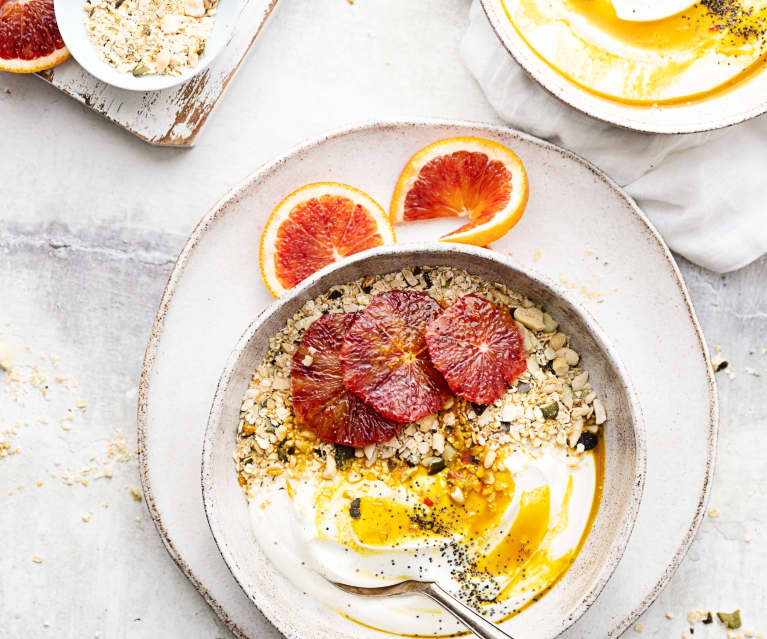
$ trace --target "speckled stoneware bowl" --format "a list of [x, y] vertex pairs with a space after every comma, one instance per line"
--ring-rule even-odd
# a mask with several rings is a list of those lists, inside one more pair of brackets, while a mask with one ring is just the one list
[[507, 51], [528, 74], [553, 95], [571, 106], [595, 118], [627, 128], [645, 132], [669, 134], [690, 133], [717, 129], [743, 122], [767, 112], [767, 72], [756, 73], [747, 80], [702, 100], [664, 106], [637, 106], [602, 97], [583, 89], [568, 79], [535, 53], [524, 40], [509, 19], [504, 6], [504, 0], [480, 0], [491, 26]]
[[558, 636], [591, 606], [613, 573], [625, 549], [637, 515], [644, 483], [646, 451], [643, 420], [637, 398], [625, 370], [598, 324], [558, 286], [533, 273], [524, 271], [501, 253], [474, 247], [432, 243], [395, 245], [368, 251], [322, 270], [272, 304], [245, 331], [228, 360], [216, 390], [203, 445], [202, 474], [203, 499], [208, 522], [224, 560], [244, 592], [283, 634], [290, 638], [341, 639], [380, 637], [387, 634], [364, 627], [326, 609], [285, 578], [263, 553], [254, 540], [245, 496], [237, 482], [232, 459], [241, 402], [252, 374], [267, 350], [269, 340], [305, 302], [332, 287], [370, 274], [381, 274], [414, 265], [428, 266], [451, 265], [491, 281], [498, 281], [546, 306], [573, 341], [605, 403], [609, 418], [603, 433], [606, 446], [605, 480], [602, 501], [589, 537], [572, 567], [548, 594], [531, 607], [502, 625], [516, 639], [549, 639]]

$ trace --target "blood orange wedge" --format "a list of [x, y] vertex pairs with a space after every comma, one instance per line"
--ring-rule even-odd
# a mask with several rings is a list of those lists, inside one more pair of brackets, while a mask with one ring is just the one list
[[523, 337], [509, 312], [476, 295], [466, 295], [455, 302], [428, 324], [425, 337], [431, 359], [435, 366], [444, 376], [453, 392], [469, 401], [479, 404], [491, 404], [505, 393], [507, 385], [526, 370], [526, 360]]
[[261, 238], [260, 253], [261, 270], [266, 284], [272, 294], [277, 297], [323, 267], [354, 253], [395, 241], [393, 229], [383, 209], [369, 196], [356, 188], [338, 183], [313, 183], [296, 190], [280, 202], [271, 214]]
[[527, 204], [529, 192], [526, 172], [522, 163], [516, 154], [500, 143], [490, 140], [472, 137], [456, 137], [438, 141], [422, 149], [411, 158], [399, 177], [390, 206], [390, 218], [393, 223], [448, 217], [469, 217], [468, 223], [441, 238], [441, 240], [484, 246], [502, 237], [519, 221]]
[[70, 54], [63, 41], [56, 22], [53, 0], [0, 0], [0, 70], [22, 73], [36, 72], [48, 69], [66, 60]]
[[293, 357], [291, 369], [294, 411], [298, 420], [318, 435], [322, 440], [350, 446], [358, 447], [389, 440], [400, 430], [400, 425], [386, 419], [377, 413], [344, 387], [339, 352], [343, 338], [358, 314], [327, 314], [317, 319], [306, 331]]
[[344, 385], [386, 418], [399, 422], [409, 422], [442, 409], [451, 393], [444, 379], [430, 361], [424, 335], [426, 325], [441, 313], [441, 307], [436, 300], [423, 292], [395, 290], [376, 295], [351, 327], [344, 338], [340, 353]]

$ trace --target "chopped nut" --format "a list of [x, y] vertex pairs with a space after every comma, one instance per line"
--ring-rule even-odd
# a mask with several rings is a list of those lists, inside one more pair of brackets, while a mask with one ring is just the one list
[[584, 389], [589, 378], [589, 374], [588, 371], [585, 371], [573, 378], [571, 386], [573, 391], [581, 391]]
[[578, 363], [580, 358], [577, 352], [569, 348], [563, 348], [556, 352], [559, 357], [563, 357], [569, 366], [576, 366]]
[[555, 351], [557, 351], [565, 346], [567, 339], [566, 335], [560, 332], [554, 334], [551, 338], [549, 342], [550, 347]]
[[596, 425], [602, 425], [607, 419], [607, 415], [606, 410], [601, 400], [595, 398], [593, 405]]
[[543, 331], [545, 327], [543, 312], [539, 309], [534, 307], [526, 308], [518, 307], [514, 312], [514, 318], [523, 324], [528, 329], [536, 331]]
[[337, 472], [337, 468], [335, 459], [333, 455], [326, 455], [326, 461], [325, 468], [323, 474], [323, 479], [332, 479], [336, 476]]
[[[556, 375], [559, 377], [566, 375], [569, 369], [569, 365], [563, 357], [556, 357], [552, 363], [552, 368]], [[574, 383], [572, 387], [575, 387]]]

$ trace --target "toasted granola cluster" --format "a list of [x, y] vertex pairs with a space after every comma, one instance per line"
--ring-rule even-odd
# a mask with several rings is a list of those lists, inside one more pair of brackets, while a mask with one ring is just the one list
[[[605, 408], [590, 385], [588, 372], [579, 367], [580, 356], [571, 346], [569, 336], [557, 331], [557, 322], [530, 300], [497, 283], [491, 283], [463, 271], [447, 267], [416, 267], [378, 276], [370, 276], [335, 287], [305, 304], [270, 341], [268, 353], [255, 372], [243, 400], [234, 459], [240, 483], [248, 493], [273, 476], [301, 477], [313, 474], [322, 479], [333, 479], [340, 467], [362, 477], [389, 475], [420, 466], [437, 473], [453, 462], [475, 467], [474, 477], [491, 486], [499, 453], [523, 449], [533, 452], [551, 444], [567, 450], [569, 464], [578, 465], [581, 454], [595, 445], [599, 426], [607, 420]], [[354, 450], [321, 441], [297, 421], [291, 404], [291, 358], [305, 330], [322, 314], [364, 310], [374, 295], [396, 289], [424, 290], [446, 306], [471, 292], [510, 310], [524, 335], [527, 369], [498, 401], [490, 405], [476, 405], [459, 398], [449, 401], [443, 410], [408, 424], [391, 440]]]

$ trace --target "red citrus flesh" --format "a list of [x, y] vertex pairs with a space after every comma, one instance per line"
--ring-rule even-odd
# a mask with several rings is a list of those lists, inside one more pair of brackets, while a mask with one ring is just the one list
[[386, 418], [399, 422], [409, 422], [442, 409], [451, 393], [443, 377], [434, 367], [429, 357], [424, 335], [427, 324], [442, 312], [439, 303], [427, 294], [416, 291], [395, 290], [375, 296], [344, 337], [340, 354], [344, 385]]
[[286, 220], [278, 228], [275, 252], [276, 277], [285, 289], [291, 288], [318, 270], [342, 257], [384, 244], [384, 240], [379, 232], [376, 221], [364, 207], [343, 196], [326, 195], [316, 198], [312, 198], [295, 206]]
[[56, 22], [53, 0], [0, 0], [0, 69], [11, 71], [26, 72], [40, 71], [55, 65], [69, 57]]
[[490, 159], [484, 152], [456, 151], [433, 159], [420, 169], [418, 177], [407, 194], [402, 219], [409, 221], [469, 215], [469, 223], [447, 235], [461, 232], [487, 222], [508, 204], [512, 188], [510, 172], [502, 162]]
[[509, 312], [493, 303], [472, 294], [463, 297], [444, 310], [437, 318], [429, 323], [425, 337], [431, 359], [435, 366], [444, 376], [453, 392], [469, 401], [479, 404], [491, 404], [505, 393], [507, 386], [526, 370], [526, 360], [523, 337]]
[[339, 352], [343, 338], [358, 314], [344, 314], [327, 314], [317, 319], [306, 331], [293, 357], [291, 369], [294, 411], [299, 421], [318, 435], [322, 440], [354, 447], [361, 447], [391, 439], [400, 429], [400, 425], [385, 419], [344, 387]]

